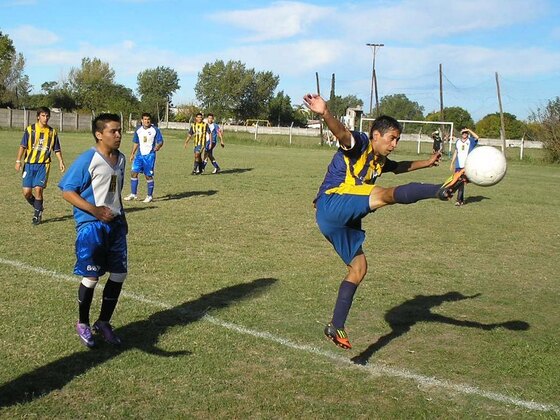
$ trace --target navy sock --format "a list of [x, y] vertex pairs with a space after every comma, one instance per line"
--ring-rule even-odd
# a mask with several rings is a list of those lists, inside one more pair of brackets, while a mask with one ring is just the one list
[[26, 199], [31, 206], [34, 206], [35, 200], [35, 198], [32, 194], [31, 197], [27, 198]]
[[116, 282], [109, 279], [106, 284], [103, 291], [103, 297], [100, 315], [98, 320], [109, 322], [111, 318], [116, 307], [123, 283], [121, 282]]
[[352, 304], [354, 295], [358, 285], [357, 285], [346, 280], [343, 280], [339, 288], [338, 296], [336, 301], [334, 310], [333, 314], [332, 323], [336, 328], [344, 328], [345, 323]]
[[33, 206], [36, 212], [37, 213], [42, 211], [43, 209], [43, 200], [34, 199]]
[[79, 315], [79, 321], [80, 323], [89, 325], [90, 321], [89, 316], [90, 309], [93, 298], [95, 288], [89, 288], [80, 283], [78, 293]]
[[404, 185], [399, 186], [394, 189], [394, 199], [396, 203], [403, 204], [409, 204], [414, 203], [420, 200], [432, 198], [436, 198], [436, 195], [441, 186], [440, 184], [409, 183]]

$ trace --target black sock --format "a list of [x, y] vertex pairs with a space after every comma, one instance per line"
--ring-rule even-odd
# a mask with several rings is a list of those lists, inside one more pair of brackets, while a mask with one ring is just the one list
[[33, 204], [34, 210], [35, 208], [35, 213], [36, 215], [40, 213], [43, 209], [43, 200], [35, 199]]
[[90, 321], [89, 316], [90, 309], [93, 298], [95, 288], [89, 288], [80, 283], [78, 293], [79, 315], [79, 321], [80, 323], [89, 325]]
[[357, 285], [346, 280], [345, 280], [340, 284], [338, 295], [333, 314], [332, 324], [337, 328], [344, 328], [345, 323], [353, 301], [353, 297], [358, 286]]
[[34, 207], [35, 199], [35, 198], [32, 194], [28, 199], [26, 196], [26, 199], [29, 204]]
[[99, 319], [100, 321], [109, 322], [112, 316], [118, 301], [119, 296], [122, 288], [123, 282], [116, 282], [109, 279], [107, 282], [103, 291], [103, 299]]

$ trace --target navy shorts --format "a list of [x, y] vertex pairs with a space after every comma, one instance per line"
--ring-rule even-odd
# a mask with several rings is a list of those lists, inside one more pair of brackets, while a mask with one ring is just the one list
[[212, 152], [212, 151], [215, 147], [217, 143], [218, 142], [210, 141], [206, 143], [205, 147], [205, 151], [208, 152]]
[[365, 239], [365, 232], [361, 227], [361, 219], [371, 212], [369, 205], [369, 195], [333, 194], [322, 194], [316, 202], [316, 218], [320, 231], [333, 246], [335, 250], [347, 266], [358, 253]]
[[89, 222], [78, 227], [75, 249], [77, 259], [74, 270], [74, 274], [84, 277], [102, 277], [106, 272], [121, 273], [127, 273], [127, 242], [126, 238], [127, 228], [125, 222], [120, 218], [109, 223], [98, 221]]
[[47, 185], [50, 166], [50, 164], [35, 164], [25, 163], [22, 175], [22, 188], [32, 188], [37, 187], [46, 188]]

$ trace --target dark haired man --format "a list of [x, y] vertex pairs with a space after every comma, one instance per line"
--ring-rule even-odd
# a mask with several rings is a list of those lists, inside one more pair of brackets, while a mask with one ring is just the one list
[[374, 185], [377, 178], [384, 172], [403, 173], [439, 165], [441, 154], [437, 153], [425, 160], [395, 162], [387, 157], [397, 146], [402, 130], [400, 123], [392, 117], [384, 116], [378, 117], [373, 123], [368, 134], [360, 132], [350, 131], [329, 112], [326, 102], [319, 95], [307, 94], [303, 99], [306, 106], [315, 113], [321, 115], [330, 130], [339, 142], [340, 147], [332, 159], [314, 202], [316, 209], [316, 218], [320, 231], [331, 244], [347, 266], [348, 272], [340, 286], [331, 322], [326, 325], [324, 332], [327, 337], [340, 347], [350, 350], [351, 346], [344, 327], [357, 287], [367, 274], [367, 262], [362, 247], [366, 234], [361, 227], [361, 220], [368, 214], [386, 205], [399, 204], [411, 204], [423, 199], [436, 198], [448, 201], [454, 192], [465, 180], [462, 172], [458, 172], [444, 184], [431, 184], [411, 183], [389, 188], [385, 188]]
[[114, 334], [110, 321], [117, 303], [127, 272], [127, 244], [126, 237], [128, 228], [121, 199], [126, 159], [119, 149], [121, 142], [121, 124], [119, 116], [115, 114], [99, 114], [92, 123], [92, 133], [97, 144], [77, 158], [59, 184], [64, 199], [74, 206], [73, 210], [77, 234], [75, 249], [77, 259], [73, 273], [82, 277], [78, 292], [78, 303], [79, 319], [76, 325], [76, 331], [82, 343], [88, 347], [93, 347], [95, 343], [90, 324], [89, 314], [95, 288], [100, 277], [109, 272], [109, 277], [103, 290], [103, 298], [99, 317], [93, 326], [93, 332], [99, 333], [107, 342], [116, 345], [121, 343], [120, 338]]
[[37, 122], [28, 126], [25, 131], [21, 140], [16, 159], [15, 170], [19, 172], [23, 166], [22, 180], [23, 194], [25, 198], [34, 208], [34, 215], [32, 221], [34, 225], [40, 224], [42, 220], [44, 201], [43, 191], [47, 186], [50, 169], [51, 157], [53, 151], [58, 159], [60, 172], [64, 172], [65, 168], [58, 135], [55, 129], [49, 126], [50, 112], [49, 108], [41, 107], [37, 111]]

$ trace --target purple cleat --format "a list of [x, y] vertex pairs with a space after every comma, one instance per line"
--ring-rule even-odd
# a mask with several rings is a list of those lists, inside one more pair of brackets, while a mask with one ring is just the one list
[[101, 321], [99, 320], [94, 323], [93, 328], [94, 332], [101, 335], [105, 341], [113, 345], [119, 345], [122, 343], [120, 338], [114, 334], [113, 329], [109, 322]]
[[76, 330], [79, 337], [81, 341], [86, 347], [91, 348], [95, 346], [95, 341], [94, 341], [91, 329], [89, 325], [80, 323], [78, 322], [76, 325]]

